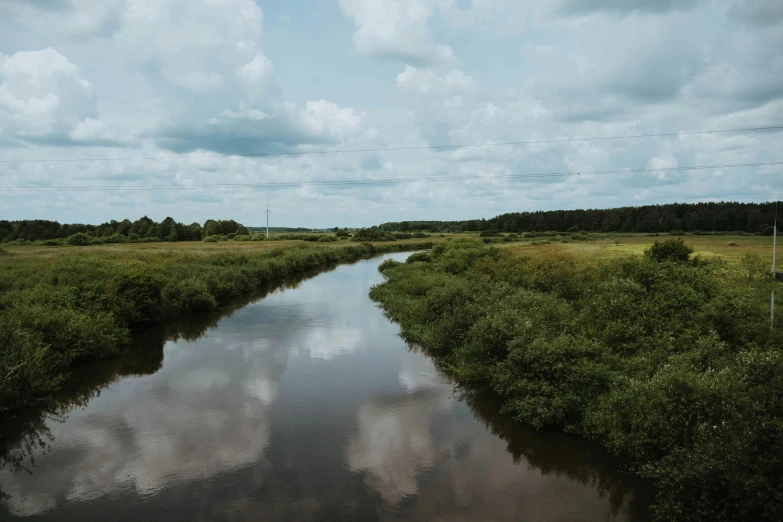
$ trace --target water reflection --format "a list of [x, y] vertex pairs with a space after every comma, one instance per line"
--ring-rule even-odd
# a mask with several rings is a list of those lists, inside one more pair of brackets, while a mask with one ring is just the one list
[[33, 515], [51, 519], [152, 518], [223, 520], [420, 520], [642, 520], [645, 485], [613, 471], [612, 461], [596, 446], [573, 438], [526, 429], [498, 414], [492, 396], [476, 391], [458, 392], [422, 353], [405, 349], [395, 330], [367, 298], [367, 289], [381, 279], [376, 269], [379, 259], [339, 268], [285, 291], [211, 315], [175, 323], [140, 337], [135, 355], [86, 368], [58, 400], [24, 419], [14, 419], [6, 436], [8, 465], [0, 472], [0, 485], [10, 496], [0, 508], [0, 518]]

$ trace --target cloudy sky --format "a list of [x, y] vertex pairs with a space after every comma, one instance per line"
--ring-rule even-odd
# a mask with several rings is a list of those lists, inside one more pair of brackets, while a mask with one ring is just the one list
[[[508, 179], [508, 175], [783, 161], [782, 132], [749, 132], [427, 150], [348, 152], [339, 151], [547, 140], [783, 125], [783, 4], [780, 0], [393, 0], [2, 0], [0, 8], [0, 219], [33, 218], [92, 223], [146, 214], [158, 221], [169, 215], [180, 221], [232, 218], [253, 226], [263, 224], [266, 199], [272, 206], [272, 223], [281, 226], [360, 226], [401, 219], [457, 219], [489, 217], [508, 211], [619, 206], [677, 201], [731, 200], [760, 201], [776, 198], [783, 185], [782, 166]], [[217, 185], [402, 178], [479, 176], [487, 179], [361, 186], [203, 187]], [[250, 153], [333, 151], [327, 154], [242, 157]], [[62, 191], [56, 187], [124, 187], [120, 190]], [[8, 191], [5, 187], [34, 188], [23, 192]]]

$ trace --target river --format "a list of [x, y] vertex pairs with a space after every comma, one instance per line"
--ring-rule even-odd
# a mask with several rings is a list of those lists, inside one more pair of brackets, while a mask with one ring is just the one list
[[376, 267], [384, 258], [404, 259], [408, 254], [396, 254], [342, 266], [214, 314], [192, 316], [140, 335], [128, 356], [85, 367], [53, 401], [6, 423], [3, 436], [4, 465], [0, 472], [0, 519], [83, 520], [400, 520], [641, 521], [649, 519], [650, 486], [632, 476], [615, 470], [618, 464], [597, 444], [563, 434], [534, 430], [499, 415], [497, 401], [490, 393], [458, 390], [425, 356], [399, 339], [398, 330], [367, 297], [370, 286], [383, 280]]

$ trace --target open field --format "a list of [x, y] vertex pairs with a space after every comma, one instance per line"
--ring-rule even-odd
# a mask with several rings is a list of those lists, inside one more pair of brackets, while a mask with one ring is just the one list
[[[61, 246], [25, 246], [1, 245], [8, 252], [16, 255], [12, 258], [3, 258], [3, 262], [10, 260], [19, 260], [31, 261], [36, 259], [61, 258], [95, 252], [99, 252], [103, 255], [119, 258], [131, 256], [165, 256], [173, 254], [186, 254], [196, 256], [207, 256], [222, 252], [240, 253], [266, 252], [283, 247], [305, 245], [320, 248], [343, 247], [358, 244], [347, 240], [324, 243], [293, 240], [275, 240], [273, 241], [231, 241], [211, 242], [193, 241], [107, 244], [83, 247]], [[396, 241], [392, 243], [372, 243], [377, 245], [388, 244], [418, 244], [424, 241], [438, 242], [455, 235], [451, 234], [444, 237], [434, 236], [423, 239], [416, 238]], [[276, 234], [270, 234], [273, 238]]]
[[[538, 245], [531, 245], [532, 239], [522, 242], [497, 245], [506, 248], [519, 255], [534, 255], [550, 252], [563, 252], [588, 260], [604, 260], [630, 256], [640, 256], [657, 240], [663, 240], [670, 236], [651, 236], [644, 234], [610, 234], [602, 235], [592, 234], [590, 240], [562, 244], [555, 237], [550, 244]], [[693, 256], [700, 256], [705, 259], [712, 258], [721, 259], [733, 265], [738, 264], [747, 252], [756, 252], [771, 265], [772, 249], [772, 236], [733, 235], [718, 236], [685, 236], [681, 238], [694, 249]]]

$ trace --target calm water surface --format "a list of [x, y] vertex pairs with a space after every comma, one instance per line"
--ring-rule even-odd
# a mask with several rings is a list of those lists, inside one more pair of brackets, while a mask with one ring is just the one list
[[[338, 268], [250, 303], [207, 316], [195, 316], [148, 333], [138, 340], [137, 354], [84, 369], [62, 395], [41, 409], [4, 425], [5, 465], [0, 472], [0, 486], [6, 497], [0, 508], [0, 519], [91, 520], [425, 520], [617, 521], [648, 519], [649, 487], [631, 476], [615, 471], [617, 464], [596, 445], [565, 435], [534, 431], [500, 416], [494, 396], [456, 390], [427, 357], [408, 347], [367, 296], [370, 286], [381, 281], [377, 268], [383, 257]], [[386, 256], [404, 260], [405, 253]]]

